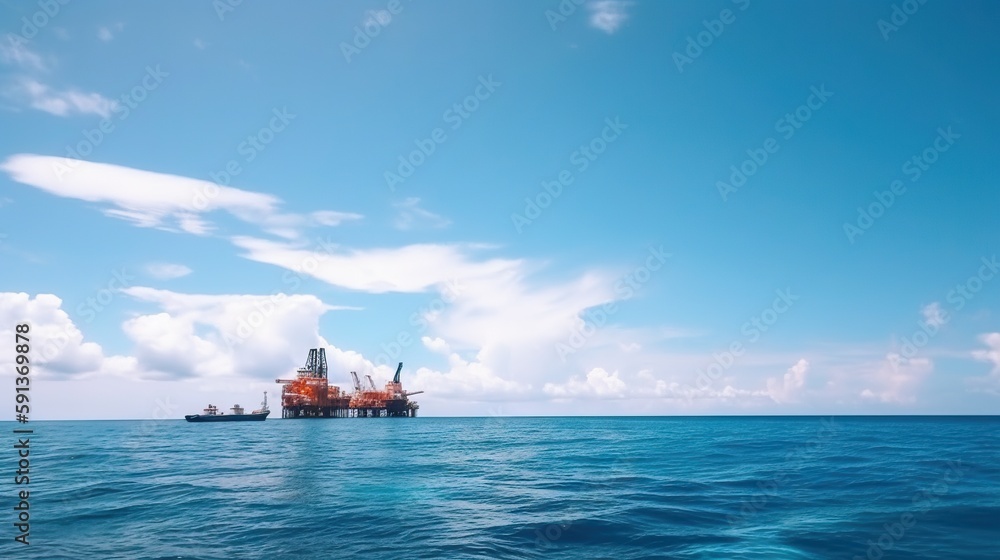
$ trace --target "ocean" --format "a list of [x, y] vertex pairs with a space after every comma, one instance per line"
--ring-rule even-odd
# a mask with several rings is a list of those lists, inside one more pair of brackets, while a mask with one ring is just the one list
[[[0, 455], [2, 520], [0, 559], [337, 559], [341, 558], [752, 559], [891, 559], [895, 558], [1000, 559], [1000, 417], [807, 417], [478, 418], [310, 419], [236, 423], [194, 424], [178, 421], [30, 422], [30, 484], [15, 486], [14, 422], [3, 423], [9, 443]], [[30, 489], [29, 546], [14, 542], [18, 489]]]

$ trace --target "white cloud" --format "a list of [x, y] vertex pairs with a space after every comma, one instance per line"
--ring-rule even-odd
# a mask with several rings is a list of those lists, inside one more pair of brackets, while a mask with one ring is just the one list
[[396, 228], [404, 231], [414, 229], [420, 227], [441, 228], [450, 225], [451, 221], [439, 215], [419, 207], [420, 199], [416, 197], [411, 197], [394, 205], [398, 212], [394, 224]]
[[124, 293], [138, 300], [157, 304], [161, 312], [134, 316], [123, 324], [123, 332], [135, 343], [134, 354], [141, 375], [157, 378], [212, 377], [242, 377], [268, 379], [289, 372], [291, 364], [300, 362], [306, 350], [322, 343], [318, 333], [318, 318], [328, 311], [349, 308], [329, 305], [310, 295], [210, 295], [186, 294], [143, 287], [124, 288]]
[[[537, 274], [545, 265], [516, 259], [489, 258], [486, 247], [468, 244], [439, 245], [423, 244], [400, 247], [353, 250], [331, 245], [320, 252], [303, 246], [243, 237], [232, 241], [247, 252], [242, 256], [309, 275], [334, 286], [371, 293], [428, 293], [428, 301], [418, 308], [401, 313], [414, 327], [410, 334], [415, 339], [426, 336], [424, 345], [436, 353], [450, 353], [451, 365], [447, 372], [426, 369], [420, 378], [423, 382], [444, 383], [466, 374], [478, 376], [473, 380], [456, 384], [468, 398], [493, 399], [491, 395], [472, 396], [471, 391], [489, 388], [516, 393], [540, 379], [551, 379], [551, 372], [568, 367], [559, 361], [555, 343], [569, 336], [581, 311], [614, 299], [615, 275], [591, 271], [570, 279], [541, 279]], [[461, 358], [455, 353], [477, 356], [472, 362]]]
[[561, 398], [571, 397], [576, 398], [585, 397], [608, 398], [621, 398], [625, 396], [627, 388], [625, 383], [620, 379], [617, 371], [610, 373], [601, 368], [594, 368], [586, 374], [585, 380], [573, 375], [566, 383], [546, 383], [543, 388], [544, 392], [552, 397]]
[[804, 359], [800, 359], [797, 363], [787, 370], [782, 379], [770, 378], [767, 381], [767, 391], [772, 400], [779, 403], [793, 402], [797, 400], [798, 395], [805, 385], [806, 374], [809, 368], [809, 363]]
[[609, 34], [614, 34], [629, 17], [626, 11], [626, 7], [632, 4], [631, 2], [620, 0], [593, 0], [588, 3], [587, 7], [590, 12], [590, 25]]
[[697, 387], [690, 384], [658, 378], [648, 369], [641, 370], [627, 378], [617, 370], [611, 373], [600, 367], [589, 370], [585, 378], [574, 376], [564, 383], [549, 382], [544, 385], [543, 392], [548, 396], [559, 399], [627, 399], [635, 401], [647, 401], [651, 399], [665, 403], [671, 411], [677, 411], [679, 407], [689, 410], [703, 410], [721, 405], [730, 406], [758, 406], [769, 400], [770, 392], [765, 390], [738, 389], [727, 380], [720, 380], [721, 389], [713, 385]]
[[48, 66], [40, 55], [27, 48], [24, 40], [13, 34], [7, 33], [0, 45], [0, 62], [5, 64], [18, 66], [24, 69], [36, 71], [46, 71]]
[[32, 78], [23, 77], [15, 82], [15, 86], [8, 91], [7, 96], [19, 99], [34, 108], [58, 116], [68, 116], [76, 114], [92, 114], [108, 118], [118, 103], [97, 93], [86, 93], [75, 89], [63, 90], [56, 90]]
[[205, 41], [199, 38], [197, 38], [193, 40], [193, 45], [200, 50], [204, 50], [209, 45]]
[[105, 42], [109, 42], [114, 39], [114, 31], [122, 31], [124, 28], [124, 24], [119, 22], [111, 26], [103, 26], [98, 29], [97, 35], [100, 40]]
[[417, 368], [412, 383], [415, 389], [425, 391], [437, 398], [459, 398], [479, 401], [502, 400], [526, 396], [533, 389], [531, 384], [500, 377], [489, 364], [490, 360], [485, 353], [480, 352], [472, 362], [462, 359], [458, 354], [452, 353], [449, 357], [450, 370], [440, 371], [425, 367]]
[[916, 401], [915, 392], [933, 369], [933, 362], [927, 358], [908, 358], [896, 353], [888, 353], [885, 358], [869, 376], [868, 387], [861, 391], [861, 398], [868, 400], [873, 400], [885, 403], [912, 403]]
[[[476, 390], [493, 390], [517, 394], [540, 379], [551, 379], [551, 372], [567, 367], [559, 362], [554, 343], [569, 336], [581, 311], [614, 299], [615, 275], [590, 271], [571, 279], [542, 279], [538, 274], [545, 264], [489, 256], [490, 248], [469, 244], [418, 244], [395, 248], [349, 249], [332, 244], [320, 251], [296, 244], [241, 237], [232, 241], [245, 251], [243, 257], [309, 275], [334, 286], [371, 293], [428, 293], [428, 301], [414, 310], [403, 310], [402, 317], [409, 317], [412, 339], [420, 339], [430, 351], [449, 355], [450, 368], [445, 372], [424, 367], [418, 377], [421, 383], [435, 384], [436, 389], [478, 399], [495, 399], [490, 394], [475, 394]], [[458, 356], [475, 354], [472, 362]], [[393, 361], [379, 358], [378, 363]], [[463, 375], [474, 376], [465, 381]]]
[[397, 292], [411, 293], [424, 292], [456, 279], [478, 279], [515, 274], [521, 262], [512, 260], [494, 259], [476, 262], [467, 254], [477, 246], [466, 244], [444, 245], [422, 244], [393, 248], [350, 250], [332, 245], [323, 250], [316, 250], [302, 245], [245, 237], [235, 237], [232, 242], [245, 251], [244, 258], [282, 267], [297, 272], [304, 271], [316, 278], [335, 286], [374, 293]]
[[934, 302], [923, 307], [922, 312], [925, 322], [931, 326], [938, 327], [948, 322], [949, 318], [946, 311], [943, 310], [938, 302]]
[[12, 326], [25, 322], [31, 325], [33, 371], [58, 378], [105, 375], [124, 376], [133, 379], [254, 379], [271, 380], [290, 371], [304, 359], [306, 349], [327, 344], [318, 334], [318, 318], [328, 311], [349, 308], [329, 305], [310, 295], [208, 295], [186, 294], [143, 287], [122, 289], [123, 294], [158, 307], [157, 312], [133, 315], [122, 324], [122, 330], [134, 346], [130, 356], [106, 356], [98, 344], [86, 341], [82, 332], [62, 307], [62, 299], [50, 294], [0, 293], [0, 318], [3, 335], [13, 339]]
[[990, 375], [1000, 377], [1000, 333], [994, 332], [980, 335], [979, 340], [990, 348], [987, 350], [977, 350], [972, 352], [972, 356], [977, 360], [990, 362], [994, 365]]
[[146, 272], [154, 278], [162, 280], [167, 280], [179, 278], [188, 275], [192, 273], [192, 269], [184, 265], [167, 263], [152, 263], [146, 266]]
[[[237, 393], [251, 384], [263, 391], [276, 379], [291, 375], [311, 347], [327, 347], [332, 382], [349, 387], [348, 371], [372, 374], [378, 384], [391, 377], [397, 358], [412, 364], [411, 351], [373, 357], [329, 344], [320, 334], [319, 319], [334, 307], [310, 295], [224, 295], [187, 294], [144, 287], [123, 289], [123, 294], [154, 308], [128, 315], [121, 327], [132, 347], [126, 356], [108, 356], [75, 326], [57, 296], [0, 293], [0, 326], [28, 320], [38, 340], [63, 340], [53, 351], [39, 349], [38, 371], [45, 377], [69, 378], [184, 381], [187, 385], [177, 391], [211, 390], [215, 395]], [[550, 406], [569, 406], [563, 411], [608, 411], [655, 414], [726, 409], [757, 409], [770, 403], [802, 402], [811, 364], [801, 358], [781, 377], [748, 377], [746, 360], [710, 385], [697, 388], [668, 372], [694, 371], [704, 355], [628, 355], [633, 363], [656, 361], [665, 378], [648, 369], [622, 369], [622, 361], [614, 357], [615, 369], [574, 364], [559, 367], [548, 344], [535, 345], [507, 327], [495, 328], [488, 339], [486, 331], [466, 333], [466, 340], [457, 342], [444, 333], [451, 316], [482, 305], [463, 291], [415, 339], [447, 364], [443, 367], [422, 363], [405, 373], [406, 389], [427, 391], [420, 399], [434, 415], [456, 410], [485, 413], [473, 403], [517, 402], [527, 414], [555, 410]], [[860, 370], [867, 387], [861, 394], [864, 400], [886, 403], [912, 403], [915, 390], [931, 369], [930, 361], [890, 354], [869, 373]], [[991, 350], [978, 352], [975, 357], [1000, 364], [1000, 332], [982, 337]], [[553, 337], [522, 317], [519, 327], [533, 331], [530, 336]], [[740, 389], [736, 381], [752, 386], [766, 380], [766, 389]], [[790, 359], [786, 355], [767, 357], [756, 365]], [[489, 320], [505, 319], [494, 310], [482, 308]], [[846, 388], [845, 396], [857, 396], [862, 387]], [[475, 352], [454, 349], [475, 343]], [[369, 348], [385, 350], [385, 345], [368, 344]], [[563, 378], [558, 371], [579, 371]], [[552, 310], [563, 309], [550, 301]]]
[[434, 352], [440, 354], [448, 355], [452, 352], [447, 342], [440, 338], [433, 338], [425, 336], [421, 338], [421, 340], [425, 347]]
[[[731, 385], [732, 378], [721, 378], [715, 383], [702, 386], [696, 381], [693, 385], [689, 383], [680, 383], [676, 381], [657, 378], [650, 370], [644, 369], [639, 371], [629, 383], [630, 395], [635, 398], [648, 398], [653, 397], [667, 401], [674, 407], [681, 406], [704, 410], [705, 408], [720, 405], [752, 405], [760, 403], [769, 396], [768, 391], [758, 390], [739, 389]], [[664, 369], [689, 369], [689, 365], [680, 361], [675, 365]], [[715, 388], [720, 384], [722, 388]]]
[[95, 114], [106, 118], [110, 116], [116, 105], [116, 101], [107, 98], [97, 93], [87, 93], [76, 88], [58, 89], [43, 83], [35, 77], [48, 71], [54, 62], [47, 59], [27, 48], [24, 40], [14, 34], [7, 34], [0, 44], [0, 64], [18, 67], [23, 73], [10, 76], [5, 80], [1, 91], [5, 97], [18, 104], [22, 104], [58, 116], [70, 116], [78, 114]]
[[323, 211], [303, 215], [278, 212], [281, 200], [271, 195], [217, 185], [209, 181], [106, 164], [49, 156], [19, 154], [9, 157], [0, 167], [15, 181], [35, 187], [57, 196], [107, 204], [104, 213], [109, 216], [126, 220], [139, 227], [153, 227], [170, 231], [181, 231], [198, 235], [207, 235], [214, 227], [203, 218], [204, 214], [219, 210], [225, 211], [245, 222], [259, 226], [272, 233], [286, 237], [295, 237], [303, 227], [337, 224], [345, 220], [361, 219], [359, 214]]
[[[106, 371], [106, 358], [100, 345], [84, 340], [84, 335], [62, 307], [62, 299], [50, 294], [39, 294], [33, 298], [27, 293], [0, 293], [0, 331], [4, 337], [13, 340], [13, 326], [26, 322], [30, 327], [32, 371], [57, 377], [91, 374]], [[4, 353], [3, 355], [12, 362], [14, 356]], [[116, 363], [107, 364], [112, 366], [121, 365], [120, 357]]]

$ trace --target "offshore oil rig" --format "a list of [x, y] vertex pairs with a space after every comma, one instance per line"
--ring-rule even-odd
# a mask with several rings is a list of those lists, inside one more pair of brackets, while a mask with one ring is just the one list
[[296, 379], [276, 379], [276, 383], [282, 383], [282, 418], [338, 418], [361, 417], [415, 417], [420, 406], [407, 397], [424, 391], [407, 392], [403, 390], [400, 380], [402, 361], [398, 365], [393, 381], [386, 383], [384, 390], [378, 390], [370, 375], [364, 375], [368, 385], [363, 386], [356, 372], [351, 371], [354, 387], [354, 393], [342, 392], [340, 387], [328, 384], [328, 367], [324, 348], [310, 349], [305, 366], [298, 369]]

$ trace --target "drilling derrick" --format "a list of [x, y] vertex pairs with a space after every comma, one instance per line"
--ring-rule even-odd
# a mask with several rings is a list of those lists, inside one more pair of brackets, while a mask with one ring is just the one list
[[310, 349], [304, 368], [298, 368], [296, 379], [276, 379], [276, 383], [283, 383], [282, 398], [282, 418], [319, 417], [414, 417], [419, 406], [414, 402], [409, 401], [408, 396], [423, 392], [404, 392], [400, 380], [400, 374], [403, 363], [399, 363], [392, 382], [386, 383], [384, 390], [378, 390], [370, 375], [365, 375], [367, 386], [362, 384], [356, 372], [350, 372], [355, 390], [352, 394], [343, 393], [339, 387], [329, 384], [325, 349]]
[[339, 387], [328, 385], [328, 366], [324, 348], [310, 350], [304, 367], [298, 369], [296, 379], [277, 379], [276, 382], [284, 384], [282, 392], [282, 418], [347, 416], [345, 411], [350, 400], [348, 396], [342, 393]]

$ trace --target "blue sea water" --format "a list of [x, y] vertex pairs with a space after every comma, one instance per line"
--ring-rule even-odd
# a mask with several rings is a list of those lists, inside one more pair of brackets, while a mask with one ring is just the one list
[[79, 559], [200, 559], [477, 558], [891, 559], [895, 558], [1000, 559], [1000, 418], [908, 417], [758, 417], [688, 418], [458, 418], [271, 420], [261, 423], [192, 424], [181, 421], [34, 422], [30, 446], [30, 546], [14, 543], [15, 468], [13, 423], [2, 424], [11, 444], [0, 457], [5, 483], [1, 485], [0, 558]]

